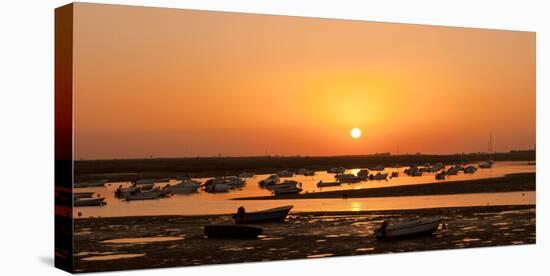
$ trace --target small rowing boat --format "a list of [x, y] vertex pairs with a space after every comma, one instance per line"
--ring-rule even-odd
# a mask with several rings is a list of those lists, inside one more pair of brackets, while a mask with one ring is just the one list
[[426, 235], [430, 235], [436, 231], [442, 221], [443, 217], [435, 217], [431, 218], [425, 218], [406, 221], [396, 222], [391, 223], [385, 219], [380, 227], [375, 233], [377, 239], [398, 238], [414, 236]]
[[237, 213], [233, 217], [236, 223], [252, 223], [275, 222], [283, 222], [287, 216], [289, 212], [293, 207], [292, 205], [287, 205], [289, 206], [285, 206], [269, 209], [252, 212], [246, 212], [244, 207], [239, 207]]

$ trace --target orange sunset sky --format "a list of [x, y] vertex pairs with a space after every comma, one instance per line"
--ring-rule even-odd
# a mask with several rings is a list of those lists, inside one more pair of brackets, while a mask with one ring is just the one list
[[[535, 143], [535, 33], [290, 17], [76, 3], [75, 7], [74, 94], [75, 158], [82, 159], [200, 156], [307, 155], [341, 155], [383, 152], [402, 153], [446, 153], [487, 151], [489, 135], [493, 135], [493, 150], [532, 149]], [[364, 133], [359, 139], [351, 139], [350, 130], [356, 126]]]

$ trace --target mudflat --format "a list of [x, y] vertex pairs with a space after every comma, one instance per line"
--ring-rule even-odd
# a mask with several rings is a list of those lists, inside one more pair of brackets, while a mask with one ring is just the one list
[[[203, 236], [203, 225], [214, 223], [232, 223], [231, 217], [227, 215], [207, 216], [166, 216], [91, 218], [75, 219], [74, 226], [75, 264], [76, 272], [86, 272], [151, 268], [280, 260], [402, 252], [522, 244], [534, 244], [536, 240], [536, 205], [523, 205], [519, 206], [491, 206], [380, 211], [291, 213], [284, 223], [258, 224], [265, 230], [258, 239], [237, 240], [225, 239], [208, 239]], [[443, 216], [445, 227], [441, 227], [433, 235], [387, 242], [374, 239], [373, 233], [383, 219], [399, 220], [430, 216]]]

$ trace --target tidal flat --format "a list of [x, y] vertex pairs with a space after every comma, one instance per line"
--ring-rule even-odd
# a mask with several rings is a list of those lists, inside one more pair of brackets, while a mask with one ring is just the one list
[[[259, 224], [265, 231], [256, 239], [209, 239], [204, 237], [202, 227], [207, 224], [218, 223], [233, 223], [230, 215], [192, 216], [159, 216], [92, 218], [74, 219], [75, 272], [89, 272], [199, 265], [268, 261], [387, 253], [527, 244], [536, 244], [536, 205], [522, 205], [520, 206], [490, 206], [381, 211], [291, 213], [284, 223]], [[385, 218], [394, 221], [431, 216], [443, 216], [443, 223], [433, 235], [421, 237], [387, 241], [376, 240], [373, 236], [374, 231]]]

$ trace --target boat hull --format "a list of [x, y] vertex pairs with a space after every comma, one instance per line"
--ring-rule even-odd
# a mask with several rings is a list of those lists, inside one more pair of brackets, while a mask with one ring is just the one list
[[384, 231], [377, 231], [376, 238], [381, 239], [393, 239], [406, 238], [420, 236], [432, 235], [438, 229], [441, 222], [442, 222], [442, 218], [432, 218], [434, 219], [418, 220], [413, 222], [397, 224], [397, 225], [390, 226]]
[[235, 222], [240, 224], [245, 223], [256, 223], [279, 222], [283, 222], [286, 218], [289, 212], [294, 206], [286, 206], [286, 207], [274, 209], [275, 210], [267, 210], [254, 212], [246, 213], [242, 215], [237, 214], [233, 216]]

